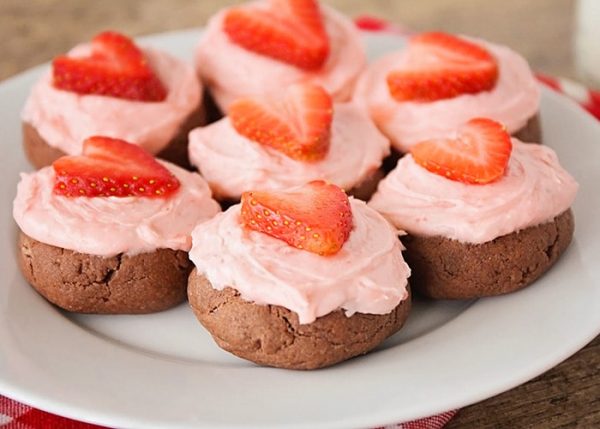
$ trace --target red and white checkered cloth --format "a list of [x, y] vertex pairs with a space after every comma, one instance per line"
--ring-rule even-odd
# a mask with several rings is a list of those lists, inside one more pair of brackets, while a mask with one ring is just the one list
[[103, 427], [77, 421], [69, 419], [42, 411], [17, 402], [5, 397], [0, 396], [0, 428], [5, 429], [103, 429]]
[[[102, 429], [103, 427], [69, 419], [45, 412], [17, 402], [0, 395], [0, 429]], [[600, 91], [592, 91], [573, 81], [560, 78], [555, 78], [539, 74], [537, 76], [540, 81], [550, 87], [574, 99], [593, 115], [600, 120]], [[410, 422], [395, 424], [376, 429], [442, 429], [458, 411], [454, 410], [430, 417]], [[403, 35], [411, 34], [404, 28], [370, 16], [363, 16], [355, 20], [356, 25], [363, 30], [376, 32], [381, 31]]]
[[[52, 414], [27, 406], [0, 395], [0, 429], [105, 429], [104, 427], [73, 420]], [[456, 411], [449, 411], [436, 416], [410, 422], [391, 425], [375, 429], [440, 429], [453, 417]]]

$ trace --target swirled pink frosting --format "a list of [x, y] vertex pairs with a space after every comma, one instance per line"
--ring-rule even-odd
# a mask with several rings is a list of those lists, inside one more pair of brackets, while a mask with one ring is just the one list
[[189, 251], [191, 244], [191, 231], [199, 223], [211, 218], [220, 211], [220, 207], [211, 197], [211, 191], [202, 177], [166, 162], [159, 161], [177, 177], [181, 184], [179, 190], [169, 198], [116, 197], [78, 198], [69, 198], [53, 194], [54, 172], [53, 167], [47, 167], [33, 173], [22, 174], [13, 206], [13, 216], [22, 231], [31, 237], [44, 243], [83, 253], [104, 256], [110, 256], [121, 253], [132, 254], [151, 252], [159, 248]]
[[500, 180], [484, 185], [472, 185], [454, 181], [430, 172], [418, 165], [410, 154], [401, 158], [397, 166], [380, 184], [369, 205], [378, 211], [398, 228], [405, 230], [410, 234], [425, 236], [440, 236], [470, 243], [483, 243], [528, 227], [548, 222], [572, 206], [579, 184], [561, 167], [554, 151], [546, 146], [526, 144], [513, 138], [513, 150], [506, 173]]
[[209, 183], [216, 195], [221, 198], [239, 199], [243, 191], [251, 189], [282, 189], [300, 185], [316, 179], [324, 179], [348, 190], [365, 180], [381, 165], [383, 158], [390, 153], [389, 142], [376, 128], [363, 110], [349, 103], [335, 104], [331, 132], [331, 140], [329, 152], [324, 159], [317, 162], [307, 163], [291, 159], [279, 151], [252, 141], [237, 133], [227, 117], [211, 125], [193, 130], [189, 136], [189, 154], [192, 164], [196, 166]]
[[[221, 110], [225, 112], [233, 100], [246, 96], [259, 95], [275, 92], [295, 83], [309, 81], [324, 86], [337, 101], [345, 101], [350, 98], [357, 78], [366, 65], [366, 58], [363, 46], [358, 32], [350, 20], [332, 9], [321, 5], [325, 28], [329, 37], [330, 47], [329, 57], [323, 67], [317, 71], [307, 71], [269, 57], [252, 52], [232, 42], [223, 30], [223, 21], [227, 10], [222, 10], [210, 20], [196, 51], [195, 65], [202, 79], [210, 89], [211, 93]], [[250, 3], [246, 6], [264, 10], [269, 7], [269, 3], [263, 0]]]
[[[51, 70], [45, 73], [32, 89], [21, 116], [23, 121], [33, 126], [45, 141], [51, 146], [71, 155], [81, 154], [82, 140], [93, 135], [101, 135], [135, 142], [152, 153], [157, 153], [166, 146], [178, 133], [181, 126], [190, 114], [200, 106], [202, 95], [202, 88], [192, 67], [164, 52], [145, 47], [144, 52], [150, 65], [168, 91], [167, 98], [161, 102], [141, 102], [106, 96], [82, 95], [68, 91], [56, 89], [52, 84], [52, 75]], [[76, 57], [87, 56], [91, 48], [90, 44], [82, 44], [70, 51], [69, 55]]]
[[279, 305], [297, 313], [300, 323], [306, 324], [339, 308], [345, 309], [348, 316], [355, 313], [384, 314], [389, 313], [403, 300], [407, 298], [407, 281], [410, 271], [401, 254], [402, 247], [396, 233], [383, 217], [360, 201], [351, 199], [354, 227], [347, 242], [338, 253], [326, 257], [294, 248], [282, 241], [259, 232], [247, 230], [240, 224], [240, 205], [236, 205], [211, 220], [196, 227], [192, 233], [193, 245], [189, 255], [199, 272], [207, 278], [215, 289], [221, 290], [226, 287], [231, 287], [239, 291], [243, 299], [260, 304]]
[[408, 152], [411, 146], [426, 139], [443, 137], [474, 117], [488, 117], [504, 124], [512, 134], [524, 127], [529, 119], [538, 113], [540, 101], [540, 88], [526, 61], [519, 55], [508, 48], [480, 40], [473, 40], [492, 52], [498, 63], [499, 69], [499, 77], [493, 90], [472, 94], [466, 94], [453, 98], [426, 103], [420, 102], [398, 102], [390, 94], [386, 80], [387, 74], [407, 62], [407, 50], [391, 53], [371, 64], [358, 81], [353, 99], [367, 108], [376, 124], [391, 141], [394, 148], [403, 153]]

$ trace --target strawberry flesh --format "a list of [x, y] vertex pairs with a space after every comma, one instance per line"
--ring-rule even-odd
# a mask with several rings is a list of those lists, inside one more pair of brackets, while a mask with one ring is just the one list
[[323, 25], [319, 4], [316, 0], [271, 0], [270, 7], [266, 10], [249, 7], [239, 7], [230, 9], [225, 16], [223, 26], [225, 32], [233, 43], [259, 54], [270, 57], [307, 70], [316, 70], [323, 66], [329, 54], [329, 41]]
[[167, 95], [167, 91], [147, 62], [141, 50], [127, 36], [114, 32], [103, 32], [96, 36], [91, 42], [91, 55], [87, 57], [74, 57], [63, 55], [55, 58], [52, 65], [53, 84], [56, 88], [81, 94], [108, 96], [137, 101], [154, 102], [163, 101]]
[[446, 33], [433, 32], [419, 35], [414, 37], [410, 40], [407, 55], [407, 64], [400, 69], [392, 71], [387, 77], [388, 88], [392, 97], [398, 101], [407, 101], [428, 102], [455, 97], [464, 94], [473, 94], [494, 89], [498, 76], [498, 67], [495, 58], [484, 48], [474, 43]]
[[507, 167], [512, 149], [511, 137], [502, 124], [487, 118], [474, 118], [461, 127], [456, 138], [441, 139], [425, 141], [417, 144], [411, 148], [411, 153], [416, 163], [434, 173], [456, 181], [472, 184], [487, 184], [497, 180], [503, 176]]
[[89, 138], [84, 142], [82, 156], [67, 156], [60, 158], [53, 163], [55, 175], [54, 194], [69, 197], [126, 197], [135, 196], [155, 198], [166, 198], [178, 190], [180, 184], [176, 177], [166, 168], [155, 160], [152, 155], [136, 145], [128, 143], [122, 140], [97, 136]]
[[294, 85], [287, 89], [282, 100], [269, 100], [263, 101], [257, 98], [246, 98], [238, 100], [231, 104], [229, 110], [229, 117], [233, 126], [238, 133], [257, 143], [273, 148], [296, 160], [306, 162], [313, 162], [321, 160], [327, 155], [330, 144], [330, 133], [333, 116], [333, 102], [331, 97], [321, 86], [305, 83]]
[[313, 181], [301, 187], [283, 191], [251, 191], [243, 193], [241, 201], [241, 222], [245, 227], [268, 235], [281, 240], [294, 247], [324, 256], [337, 253], [348, 239], [353, 227], [352, 213], [348, 198], [344, 191], [335, 185], [320, 181]]

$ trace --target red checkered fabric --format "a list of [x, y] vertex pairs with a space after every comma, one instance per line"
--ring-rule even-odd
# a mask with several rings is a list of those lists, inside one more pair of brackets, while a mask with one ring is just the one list
[[0, 428], [5, 429], [103, 429], [103, 427], [69, 419], [42, 411], [17, 402], [5, 397], [0, 396]]
[[390, 425], [374, 429], [440, 429], [444, 427], [453, 417], [457, 413], [456, 409], [455, 411], [449, 411], [438, 415], [425, 418], [408, 422]]
[[[45, 412], [22, 404], [0, 395], [0, 429], [103, 429], [104, 427], [76, 421]], [[576, 101], [597, 118], [600, 119], [600, 91], [592, 91], [573, 81], [561, 78], [555, 78], [544, 75], [538, 73], [537, 78], [549, 87], [570, 97]], [[457, 411], [449, 411], [438, 415], [413, 421], [386, 426], [378, 429], [441, 429], [450, 421]], [[354, 21], [361, 30], [378, 32], [383, 31], [400, 35], [407, 35], [411, 32], [400, 26], [391, 24], [384, 20], [369, 16], [361, 16]]]
[[397, 24], [388, 22], [388, 21], [372, 16], [365, 15], [355, 18], [354, 22], [357, 27], [363, 31], [380, 32], [392, 33], [402, 35], [408, 35], [412, 33], [409, 29]]
[[538, 73], [537, 76], [538, 80], [553, 89], [569, 97], [580, 104], [583, 107], [590, 113], [598, 119], [600, 119], [600, 91], [591, 90], [576, 82], [565, 78], [556, 78]]
[[[22, 404], [0, 395], [0, 429], [108, 429], [104, 427], [81, 422], [48, 413]], [[386, 426], [378, 429], [441, 429], [454, 415], [456, 411], [451, 411], [439, 415], [406, 423], [402, 423]]]

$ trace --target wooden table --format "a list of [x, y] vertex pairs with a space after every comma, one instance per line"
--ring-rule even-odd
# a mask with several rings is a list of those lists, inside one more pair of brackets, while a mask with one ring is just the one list
[[[120, 29], [131, 35], [138, 35], [203, 25], [218, 8], [234, 1], [202, 0], [107, 0], [94, 2], [77, 0], [2, 0], [0, 6], [0, 80], [45, 61], [106, 28]], [[574, 1], [565, 0], [371, 0], [328, 0], [331, 5], [352, 16], [366, 13], [383, 17], [416, 30], [439, 29], [478, 36], [510, 46], [524, 55], [535, 69], [551, 74], [574, 77], [571, 54]], [[545, 374], [517, 388], [477, 404], [462, 409], [446, 428], [569, 428], [574, 427], [587, 428], [600, 427], [600, 337], [574, 356]]]

